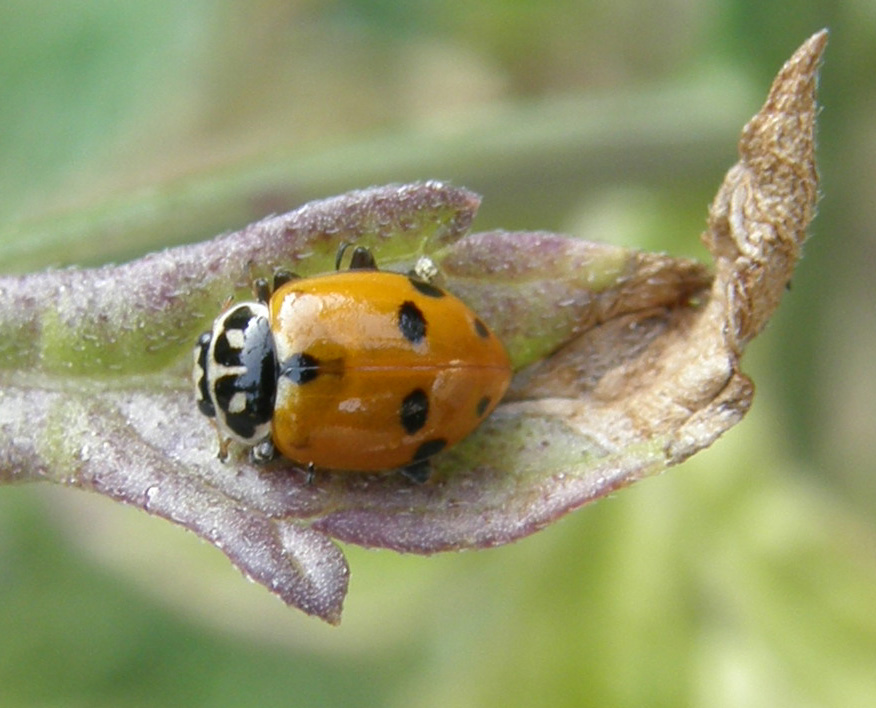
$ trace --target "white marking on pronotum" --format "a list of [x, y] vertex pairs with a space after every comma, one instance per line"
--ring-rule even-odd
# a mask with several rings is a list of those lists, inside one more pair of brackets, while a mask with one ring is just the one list
[[231, 398], [228, 405], [228, 412], [232, 414], [239, 414], [246, 410], [246, 394], [242, 392], [235, 392]]
[[243, 350], [245, 340], [244, 335], [244, 331], [239, 329], [227, 329], [225, 333], [227, 341], [230, 347], [236, 350]]

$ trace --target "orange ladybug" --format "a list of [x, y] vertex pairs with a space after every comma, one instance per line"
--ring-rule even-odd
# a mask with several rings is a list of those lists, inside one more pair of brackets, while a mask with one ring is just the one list
[[253, 459], [266, 462], [278, 453], [308, 468], [366, 472], [398, 468], [419, 483], [429, 478], [429, 458], [466, 437], [494, 409], [506, 391], [512, 374], [509, 358], [500, 340], [469, 307], [453, 295], [416, 276], [378, 270], [370, 251], [359, 246], [353, 252], [349, 270], [339, 270], [346, 245], [339, 249], [335, 273], [302, 279], [283, 271], [276, 273], [272, 294], [264, 280], [256, 283], [257, 302], [241, 302], [222, 313], [195, 346], [193, 375], [199, 410], [213, 419], [221, 437], [220, 457], [225, 457], [229, 439], [251, 447]]

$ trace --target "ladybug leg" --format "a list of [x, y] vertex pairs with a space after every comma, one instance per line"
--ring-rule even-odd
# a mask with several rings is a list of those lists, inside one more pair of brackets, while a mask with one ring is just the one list
[[252, 447], [250, 450], [250, 458], [253, 463], [258, 465], [268, 463], [277, 457], [277, 453], [272, 441], [270, 439], [266, 439]]
[[309, 487], [312, 486], [315, 478], [315, 467], [313, 462], [309, 462], [307, 466], [305, 480], [305, 486]]
[[300, 276], [290, 271], [283, 269], [278, 269], [274, 272], [272, 284], [269, 285], [268, 281], [264, 278], [258, 278], [253, 280], [253, 293], [258, 302], [268, 305], [272, 292], [291, 280], [298, 279]]
[[224, 436], [217, 423], [215, 417], [210, 418], [210, 423], [216, 432], [218, 443], [218, 450], [217, 457], [221, 462], [225, 463], [229, 456], [229, 449], [231, 442], [231, 438]]
[[[360, 246], [356, 246], [353, 251], [348, 268], [350, 270], [377, 270], [377, 264], [369, 248]], [[335, 266], [336, 270], [340, 270], [342, 259], [347, 249], [352, 245], [348, 242], [343, 242], [339, 248], [336, 257]]]
[[219, 436], [219, 442], [217, 458], [223, 463], [227, 461], [229, 454], [229, 447], [231, 442], [231, 438], [223, 438], [221, 434], [217, 428], [217, 433]]
[[353, 252], [349, 267], [350, 270], [377, 270], [377, 264], [370, 250], [364, 247], [356, 247]]
[[258, 278], [253, 281], [253, 292], [256, 299], [259, 302], [266, 305], [270, 301], [271, 290], [266, 279], [262, 278]]
[[283, 285], [293, 280], [299, 279], [300, 276], [290, 271], [283, 269], [278, 269], [274, 272], [273, 279], [273, 290], [275, 291]]
[[417, 484], [422, 484], [426, 482], [431, 475], [431, 465], [429, 459], [416, 462], [400, 469], [401, 474], [411, 481]]

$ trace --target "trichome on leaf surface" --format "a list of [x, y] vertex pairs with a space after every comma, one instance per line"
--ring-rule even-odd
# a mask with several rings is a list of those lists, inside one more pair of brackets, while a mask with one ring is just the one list
[[[810, 38], [782, 68], [763, 107], [742, 131], [739, 162], [730, 169], [712, 204], [704, 240], [714, 259], [714, 266], [546, 233], [468, 233], [480, 199], [469, 191], [434, 182], [368, 189], [310, 204], [205, 243], [166, 250], [122, 266], [51, 271], [0, 280], [0, 482], [43, 481], [89, 489], [180, 524], [217, 546], [246, 574], [294, 606], [336, 624], [339, 620], [350, 571], [334, 540], [417, 553], [495, 546], [529, 535], [577, 507], [677, 463], [704, 448], [741, 419], [751, 403], [753, 385], [738, 367], [745, 345], [760, 332], [778, 304], [799, 257], [818, 194], [814, 150], [816, 76], [828, 35], [823, 31]], [[282, 266], [306, 275], [331, 270], [334, 252], [342, 240], [372, 247], [384, 268], [406, 270], [424, 253], [437, 264], [442, 284], [472, 306], [506, 344], [517, 372], [506, 400], [473, 436], [435, 459], [433, 481], [417, 487], [399, 475], [318, 474], [312, 484], [286, 461], [255, 468], [241, 451], [224, 464], [216, 458], [216, 435], [194, 405], [189, 373], [192, 344], [229, 296], [245, 296], [252, 277]]]

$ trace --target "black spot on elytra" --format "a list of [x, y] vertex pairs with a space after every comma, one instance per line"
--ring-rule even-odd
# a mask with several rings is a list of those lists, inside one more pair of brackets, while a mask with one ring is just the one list
[[447, 440], [442, 438], [436, 438], [423, 442], [417, 449], [412, 458], [412, 462], [419, 462], [432, 456], [443, 450], [447, 445]]
[[427, 395], [423, 390], [418, 388], [407, 395], [402, 402], [400, 410], [400, 420], [402, 425], [408, 434], [413, 434], [420, 430], [425, 424], [428, 416], [429, 406], [429, 400]]
[[483, 321], [476, 317], [474, 321], [474, 326], [475, 330], [479, 337], [484, 338], [484, 339], [489, 338], [490, 333]]
[[305, 384], [315, 379], [319, 374], [320, 361], [315, 357], [306, 353], [297, 353], [284, 362], [280, 369], [280, 375], [286, 377], [293, 383], [300, 385]]
[[409, 280], [412, 286], [422, 294], [428, 297], [437, 298], [444, 297], [446, 294], [443, 290], [429, 283], [414, 277], [409, 277]]
[[402, 474], [414, 482], [420, 484], [428, 480], [431, 473], [431, 467], [429, 458], [444, 449], [447, 445], [447, 440], [440, 438], [436, 438], [424, 442], [418, 447], [413, 456], [410, 464], [401, 469]]
[[491, 399], [487, 396], [483, 396], [478, 402], [476, 408], [476, 413], [478, 417], [482, 417], [490, 405]]
[[413, 302], [405, 301], [400, 307], [398, 313], [398, 325], [401, 332], [406, 339], [414, 344], [420, 342], [424, 337], [426, 333], [426, 321], [422, 312]]

